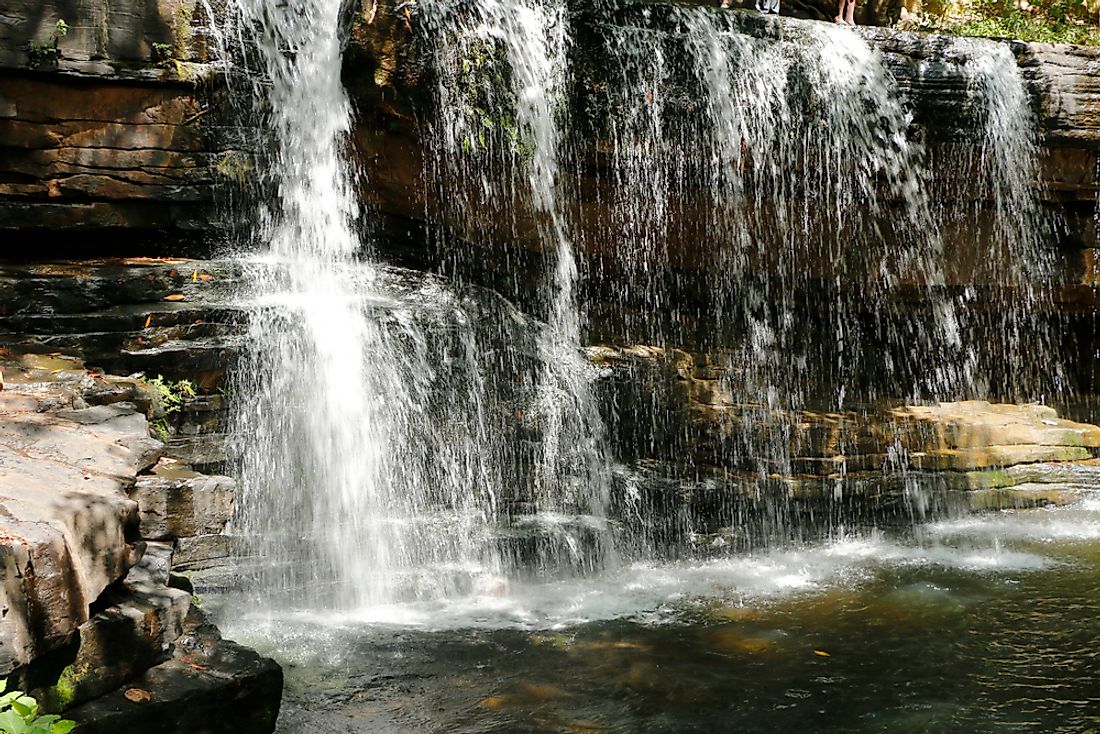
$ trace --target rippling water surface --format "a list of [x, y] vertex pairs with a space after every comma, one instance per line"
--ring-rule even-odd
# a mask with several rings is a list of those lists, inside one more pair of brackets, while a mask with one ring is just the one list
[[1100, 495], [1085, 495], [1068, 507], [985, 514], [924, 526], [900, 535], [859, 535], [819, 544], [695, 564], [637, 566], [592, 579], [540, 585], [486, 588], [482, 593], [456, 601], [369, 608], [335, 617], [299, 616], [222, 620], [229, 634], [274, 656], [287, 668], [287, 690], [279, 732], [295, 732], [1087, 732], [1100, 726]]

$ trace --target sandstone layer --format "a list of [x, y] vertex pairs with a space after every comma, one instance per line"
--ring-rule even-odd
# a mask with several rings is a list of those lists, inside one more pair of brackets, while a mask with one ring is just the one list
[[[109, 714], [113, 730], [130, 727], [144, 715], [141, 704], [169, 719], [223, 719], [219, 701], [237, 700], [235, 712], [218, 731], [239, 731], [233, 725], [247, 725], [249, 731], [272, 731], [281, 693], [281, 670], [272, 662], [221, 639], [193, 608], [189, 583], [174, 575], [177, 544], [195, 537], [221, 536], [232, 511], [236, 487], [230, 478], [201, 475], [175, 460], [163, 458], [164, 444], [151, 437], [147, 415], [157, 415], [159, 396], [148, 384], [136, 378], [117, 378], [87, 371], [78, 360], [57, 355], [15, 355], [0, 351], [4, 379], [0, 409], [0, 675], [13, 678], [22, 689], [31, 691], [47, 710], [70, 713], [83, 727], [101, 719], [111, 693], [144, 685], [141, 700], [128, 699], [130, 708]], [[201, 661], [203, 674], [184, 674]], [[180, 691], [181, 675], [187, 680], [186, 695]]]

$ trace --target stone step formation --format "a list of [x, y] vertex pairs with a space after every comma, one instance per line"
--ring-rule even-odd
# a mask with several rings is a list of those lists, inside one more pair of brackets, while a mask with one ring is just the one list
[[[5, 351], [0, 361], [7, 380], [0, 396], [0, 507], [0, 554], [5, 568], [0, 604], [6, 612], [0, 622], [0, 673], [36, 697], [47, 710], [65, 711], [87, 731], [117, 731], [120, 717], [129, 727], [134, 717], [133, 696], [142, 696], [159, 720], [157, 731], [192, 731], [187, 721], [225, 717], [218, 700], [236, 700], [233, 717], [219, 732], [243, 725], [260, 731], [274, 726], [281, 686], [281, 671], [273, 662], [220, 639], [193, 601], [190, 583], [175, 572], [211, 560], [193, 549], [222, 536], [231, 515], [235, 486], [230, 478], [203, 475], [164, 457], [165, 445], [151, 436], [147, 415], [159, 398], [142, 380], [91, 373], [77, 359], [55, 355], [18, 355]], [[191, 545], [180, 565], [176, 552], [179, 544]], [[131, 701], [120, 712], [116, 701]]]

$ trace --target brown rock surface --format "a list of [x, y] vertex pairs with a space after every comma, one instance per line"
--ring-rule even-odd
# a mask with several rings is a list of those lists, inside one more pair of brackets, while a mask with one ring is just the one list
[[139, 504], [141, 520], [141, 536], [148, 539], [174, 539], [222, 533], [231, 515], [235, 491], [235, 482], [228, 477], [199, 475], [195, 477], [177, 478], [158, 476], [143, 476], [138, 479], [130, 495]]
[[0, 228], [134, 227], [199, 226], [202, 208], [212, 200], [213, 169], [218, 157], [194, 122], [201, 118], [202, 105], [190, 87], [155, 84], [121, 84], [111, 81], [70, 79], [62, 77], [11, 77], [0, 73], [0, 96], [8, 110], [0, 120], [0, 196]]
[[0, 675], [68, 642], [78, 627], [89, 620], [89, 605], [126, 572], [135, 559], [132, 543], [137, 539], [137, 506], [125, 493], [138, 472], [155, 463], [161, 444], [149, 437], [145, 418], [128, 404], [87, 407], [80, 396], [82, 386], [91, 381], [76, 362], [35, 360], [3, 365], [8, 384], [0, 395], [0, 563], [3, 567], [0, 594]]

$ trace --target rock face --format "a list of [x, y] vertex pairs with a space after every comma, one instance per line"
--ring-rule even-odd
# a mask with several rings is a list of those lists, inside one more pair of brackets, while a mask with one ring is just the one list
[[[482, 211], [449, 210], [446, 198], [466, 195], [463, 181], [445, 179], [438, 189], [425, 182], [441, 176], [426, 123], [436, 117], [432, 21], [384, 3], [360, 3], [347, 56], [345, 80], [362, 113], [356, 140], [371, 188], [363, 193], [395, 220], [393, 231], [408, 229], [404, 223], [432, 212], [433, 223], [464, 241], [445, 250], [444, 261], [452, 260], [454, 247], [481, 247], [494, 253], [480, 266], [484, 267], [522, 250], [540, 251], [537, 217], [521, 203], [510, 206], [507, 216], [498, 216], [489, 200]], [[1100, 146], [1100, 50], [1005, 41], [1022, 72], [1038, 119], [1047, 210], [1066, 224], [1059, 245], [1068, 252], [1061, 281], [1078, 283], [1083, 261], [1097, 244], [1093, 216], [1097, 192], [1097, 151]], [[569, 136], [579, 173], [572, 199], [565, 205], [574, 247], [594, 261], [593, 272], [612, 273], [620, 266], [622, 243], [612, 225], [619, 203], [611, 191], [616, 173], [608, 170], [607, 152], [613, 148], [608, 130], [623, 122], [624, 111], [608, 105], [608, 90], [623, 82], [609, 68], [607, 37], [620, 30], [657, 37], [687, 33], [675, 18], [679, 6], [657, 3], [615, 5], [611, 17], [593, 17], [586, 8], [576, 8]], [[882, 56], [914, 121], [913, 138], [926, 141], [937, 204], [953, 201], [963, 206], [974, 194], [972, 172], [959, 162], [978, 155], [974, 134], [979, 125], [963, 55], [953, 38], [875, 28], [860, 28], [855, 31]], [[687, 179], [675, 183], [685, 189], [672, 208], [681, 210], [663, 233], [674, 266], [693, 272], [714, 267], [712, 235], [694, 221], [703, 217]], [[736, 12], [729, 14], [740, 33], [763, 41], [801, 38], [818, 26], [801, 20]], [[974, 227], [945, 231], [947, 251], [965, 254], [979, 248]], [[672, 99], [661, 115], [699, 115], [698, 101]], [[674, 74], [685, 74], [681, 59], [668, 58]], [[960, 263], [960, 283], [974, 282]], [[983, 215], [978, 211], [968, 218], [972, 226]]]
[[[219, 227], [213, 206], [215, 182], [234, 178], [239, 173], [220, 130], [226, 130], [217, 81], [211, 67], [201, 64], [201, 44], [193, 38], [194, 0], [163, 0], [159, 2], [31, 2], [17, 0], [0, 15], [0, 212], [0, 230], [211, 230]], [[58, 20], [68, 23], [68, 32], [52, 43]]]
[[192, 610], [184, 624], [183, 633], [171, 658], [147, 671], [124, 688], [70, 711], [67, 715], [77, 721], [81, 732], [111, 734], [123, 731], [155, 731], [167, 734], [238, 734], [242, 732], [271, 732], [278, 714], [283, 678], [281, 669], [272, 661], [221, 637], [196, 608]]
[[89, 365], [108, 372], [161, 374], [168, 379], [187, 377], [208, 388], [219, 385], [239, 345], [235, 324], [241, 320], [231, 294], [241, 274], [238, 266], [231, 262], [196, 261], [177, 258], [161, 259], [140, 258], [59, 263], [0, 264], [0, 343], [20, 351], [48, 352], [63, 351], [80, 356]]
[[195, 0], [158, 0], [154, 2], [130, 0], [7, 0], [0, 22], [0, 66], [16, 66], [29, 63], [28, 44], [49, 42], [59, 20], [65, 20], [68, 32], [57, 40], [61, 67], [112, 73], [120, 67], [153, 60], [155, 56], [154, 44], [162, 44], [169, 47], [174, 55], [185, 61], [191, 54], [191, 22], [196, 6]]
[[33, 388], [21, 389], [20, 377], [8, 369], [5, 389], [0, 395], [0, 529], [4, 573], [1, 604], [6, 613], [0, 618], [0, 674], [4, 674], [68, 643], [76, 628], [88, 621], [90, 605], [133, 564], [137, 531], [137, 506], [124, 492], [138, 472], [150, 466], [159, 453], [159, 443], [149, 437], [145, 418], [127, 404], [75, 408], [82, 369], [69, 372], [72, 385], [40, 395]]
[[[729, 363], [681, 351], [638, 345], [624, 348], [589, 347], [588, 358], [606, 370], [598, 386], [614, 455], [622, 462], [613, 498], [632, 497], [620, 510], [627, 523], [644, 507], [643, 517], [658, 519], [654, 528], [638, 526], [633, 532], [654, 534], [668, 542], [691, 536], [696, 544], [751, 546], [775, 535], [777, 528], [806, 533], [823, 524], [904, 524], [939, 512], [1029, 506], [1061, 501], [1095, 481], [1100, 432], [1096, 425], [1061, 419], [1053, 409], [1037, 405], [1013, 405], [974, 401], [907, 406], [888, 403], [858, 406], [845, 411], [782, 410], [739, 401], [730, 381], [738, 378]], [[906, 492], [919, 485], [922, 499], [915, 505]]]
[[14, 78], [0, 74], [0, 97], [6, 110], [0, 121], [0, 167], [7, 173], [0, 187], [0, 229], [32, 229], [117, 228], [148, 229], [180, 228], [203, 229], [209, 226], [214, 167], [219, 157], [195, 122], [201, 117], [204, 106], [194, 95], [194, 88], [182, 83], [124, 85], [102, 80], [37, 76]]
[[[26, 355], [0, 361], [7, 380], [0, 398], [0, 676], [12, 676], [51, 712], [82, 706], [73, 716], [87, 726], [107, 718], [110, 731], [132, 730], [148, 712], [203, 730], [196, 722], [218, 721], [219, 731], [270, 732], [274, 727], [281, 690], [281, 670], [272, 662], [222, 639], [191, 607], [191, 594], [172, 575], [176, 543], [196, 536], [221, 538], [233, 507], [234, 485], [227, 477], [208, 477], [161, 456], [165, 446], [151, 437], [146, 417], [128, 397], [154, 412], [158, 400], [138, 380], [92, 375], [74, 358]], [[136, 685], [141, 686], [150, 711], [118, 710], [113, 699]], [[232, 716], [218, 710], [232, 702]]]

